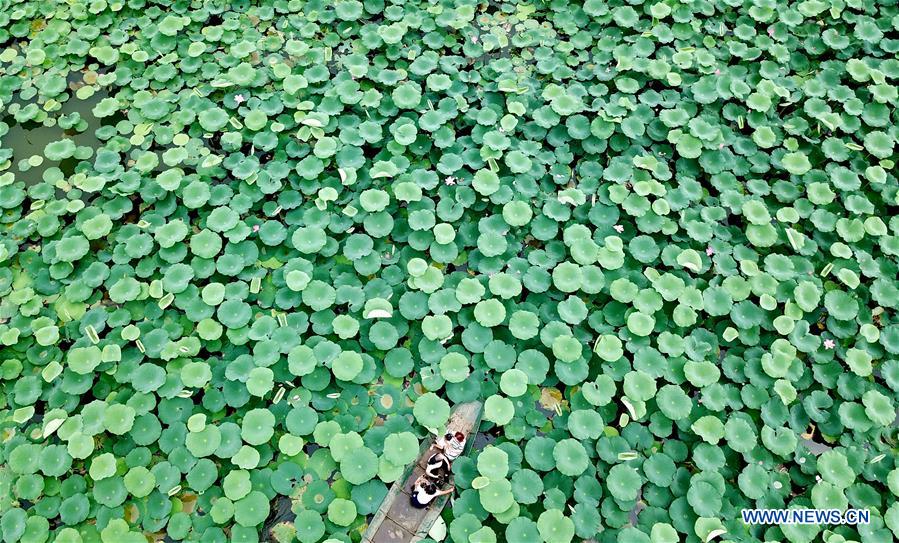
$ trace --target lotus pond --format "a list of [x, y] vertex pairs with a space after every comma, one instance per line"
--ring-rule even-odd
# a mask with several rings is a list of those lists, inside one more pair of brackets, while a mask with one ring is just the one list
[[[147, 541], [356, 543], [391, 486], [459, 402], [484, 401], [482, 433], [472, 454], [454, 462], [456, 495], [430, 537], [452, 543], [888, 542], [899, 538], [899, 186], [896, 164], [899, 135], [899, 5], [893, 0], [684, 0], [488, 1], [278, 0], [263, 2], [108, 0], [0, 1], [0, 540], [6, 543], [143, 543]], [[746, 526], [741, 508], [869, 508], [872, 521], [860, 526]]]

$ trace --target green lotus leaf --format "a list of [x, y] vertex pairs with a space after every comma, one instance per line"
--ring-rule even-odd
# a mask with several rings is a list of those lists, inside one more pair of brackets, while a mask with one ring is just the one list
[[486, 327], [495, 327], [500, 325], [506, 318], [506, 310], [502, 303], [494, 298], [477, 302], [474, 309], [474, 316], [478, 323]]
[[634, 400], [641, 401], [645, 401], [654, 397], [656, 393], [656, 384], [654, 379], [649, 375], [643, 372], [637, 371], [635, 372], [630, 372], [624, 376], [624, 380], [623, 389], [626, 396]]
[[355, 520], [357, 513], [356, 505], [352, 501], [344, 499], [337, 498], [328, 505], [328, 519], [335, 524], [339, 526], [349, 526]]
[[156, 485], [156, 479], [153, 473], [143, 466], [136, 466], [128, 470], [123, 479], [124, 484], [130, 494], [138, 498], [144, 497], [150, 494]]
[[575, 530], [574, 523], [571, 519], [567, 517], [559, 509], [550, 509], [541, 513], [537, 521], [537, 526], [540, 536], [545, 543], [568, 543], [573, 539]]
[[488, 512], [496, 514], [504, 512], [514, 505], [514, 497], [511, 490], [511, 484], [508, 480], [501, 478], [491, 479], [489, 484], [477, 491], [479, 496], [481, 506]]
[[490, 479], [502, 479], [507, 476], [509, 469], [509, 458], [507, 453], [498, 447], [488, 446], [478, 455], [477, 464], [478, 473]]
[[64, 238], [58, 241], [55, 246], [56, 258], [62, 262], [73, 262], [78, 260], [87, 255], [90, 249], [90, 245], [88, 241], [84, 236], [78, 235], [73, 235]]
[[450, 407], [447, 402], [432, 392], [427, 392], [416, 400], [413, 407], [413, 413], [416, 420], [425, 427], [432, 428], [440, 428], [448, 420], [450, 412]]
[[858, 314], [858, 301], [852, 295], [840, 290], [833, 290], [824, 295], [824, 304], [828, 312], [834, 316], [834, 318], [841, 320], [851, 320]]
[[234, 519], [239, 525], [247, 527], [252, 527], [262, 523], [268, 517], [270, 510], [269, 499], [261, 492], [253, 490], [243, 498], [234, 502]]
[[340, 462], [340, 471], [343, 477], [352, 484], [356, 485], [360, 485], [371, 479], [377, 474], [378, 468], [378, 459], [377, 455], [365, 446], [353, 451], [342, 458]]
[[118, 435], [122, 435], [128, 432], [133, 426], [136, 414], [134, 409], [127, 405], [115, 404], [108, 407], [105, 411], [103, 417], [103, 423], [106, 429], [111, 433]]
[[419, 448], [419, 441], [411, 432], [402, 432], [397, 434], [392, 434], [387, 437], [384, 444], [384, 452], [385, 456], [398, 465], [404, 465], [410, 463], [417, 457]]
[[579, 440], [573, 439], [565, 439], [556, 443], [553, 454], [559, 472], [565, 475], [572, 476], [577, 476], [583, 473], [587, 468], [590, 462], [586, 450]]
[[521, 396], [527, 392], [527, 388], [529, 383], [527, 374], [519, 369], [513, 368], [504, 372], [500, 379], [500, 388], [505, 395], [512, 397], [516, 397]]
[[592, 439], [597, 439], [602, 435], [602, 431], [605, 425], [601, 415], [594, 410], [584, 409], [579, 409], [571, 412], [568, 419], [568, 428], [574, 438], [579, 440]]
[[116, 458], [110, 453], [102, 453], [92, 459], [88, 472], [90, 476], [93, 480], [98, 481], [111, 477], [116, 474]]
[[72, 466], [73, 460], [69, 454], [66, 447], [62, 445], [48, 445], [41, 450], [38, 462], [41, 472], [48, 477], [60, 477], [67, 473]]
[[241, 426], [241, 438], [247, 443], [251, 445], [260, 445], [267, 442], [273, 436], [276, 419], [269, 409], [259, 408], [248, 410], [243, 418]]
[[419, 86], [413, 83], [403, 83], [395, 88], [391, 94], [393, 100], [397, 107], [408, 109], [412, 109], [418, 106], [421, 99], [421, 90]]
[[854, 482], [856, 475], [850, 466], [846, 457], [843, 453], [835, 450], [829, 450], [821, 454], [817, 460], [817, 468], [818, 472], [824, 480], [832, 484], [837, 488], [842, 489], [846, 488]]
[[806, 154], [801, 152], [791, 152], [784, 155], [781, 160], [783, 167], [790, 173], [794, 175], [802, 175], [808, 172], [811, 168], [811, 164]]
[[332, 370], [337, 378], [344, 381], [349, 381], [356, 377], [362, 370], [364, 364], [361, 355], [352, 351], [342, 351], [332, 362]]
[[515, 408], [513, 402], [507, 398], [494, 394], [487, 398], [484, 405], [484, 418], [493, 422], [501, 426], [509, 423], [515, 415]]
[[641, 479], [637, 471], [633, 468], [622, 464], [614, 465], [609, 471], [607, 478], [609, 490], [616, 499], [626, 501], [635, 499], [642, 483]]

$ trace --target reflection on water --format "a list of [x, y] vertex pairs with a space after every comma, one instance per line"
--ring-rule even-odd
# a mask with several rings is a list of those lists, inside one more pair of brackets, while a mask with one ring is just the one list
[[[49, 114], [48, 119], [58, 120], [62, 117], [74, 117], [76, 113], [81, 120], [69, 129], [64, 129], [54, 122], [53, 127], [30, 121], [22, 123], [17, 122], [13, 115], [7, 113], [1, 120], [10, 126], [8, 133], [0, 137], [0, 147], [12, 150], [11, 169], [15, 174], [17, 179], [24, 181], [27, 187], [41, 182], [43, 174], [47, 169], [54, 166], [60, 168], [66, 176], [71, 175], [79, 160], [74, 158], [57, 161], [50, 160], [44, 157], [44, 150], [47, 144], [68, 138], [78, 146], [87, 146], [95, 149], [102, 145], [94, 132], [101, 126], [101, 120], [92, 115], [92, 110], [100, 100], [109, 95], [103, 86], [97, 86], [97, 92], [85, 99], [79, 99], [74, 93], [85, 84], [85, 72], [75, 71], [68, 75], [68, 100], [61, 104], [61, 108]], [[28, 161], [35, 155], [44, 159], [38, 166], [31, 166]], [[29, 102], [13, 100], [24, 107]], [[8, 104], [3, 109], [8, 111]]]

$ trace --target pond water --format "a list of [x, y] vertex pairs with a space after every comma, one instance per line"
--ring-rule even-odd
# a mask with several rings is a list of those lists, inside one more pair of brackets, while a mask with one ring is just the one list
[[[64, 139], [70, 139], [78, 146], [86, 146], [96, 149], [102, 144], [94, 133], [101, 125], [101, 120], [92, 114], [92, 110], [98, 102], [108, 95], [103, 87], [86, 99], [79, 99], [75, 94], [78, 89], [86, 85], [84, 72], [71, 72], [68, 77], [69, 99], [63, 103], [60, 109], [51, 113], [48, 119], [56, 120], [63, 116], [70, 116], [77, 112], [84, 124], [79, 123], [84, 130], [64, 129], [54, 122], [52, 126], [32, 122], [18, 123], [12, 115], [7, 113], [1, 118], [10, 128], [7, 134], [0, 139], [0, 147], [12, 150], [11, 169], [15, 174], [17, 179], [25, 181], [27, 187], [41, 182], [44, 171], [51, 167], [59, 167], [66, 176], [71, 175], [78, 160], [73, 158], [60, 161], [49, 160], [42, 155], [47, 144]], [[39, 157], [43, 160], [38, 166], [31, 166], [28, 161], [35, 156]], [[3, 111], [8, 111], [8, 106], [4, 106]], [[23, 107], [27, 102], [19, 101]]]

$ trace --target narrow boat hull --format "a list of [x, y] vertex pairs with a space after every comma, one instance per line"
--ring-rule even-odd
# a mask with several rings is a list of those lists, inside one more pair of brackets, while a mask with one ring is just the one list
[[[372, 520], [362, 538], [362, 543], [415, 543], [425, 538], [428, 532], [439, 517], [443, 508], [449, 499], [449, 495], [438, 497], [428, 508], [418, 509], [411, 506], [410, 498], [414, 481], [423, 474], [428, 455], [429, 443], [426, 442], [416, 463], [407, 468], [403, 475], [391, 488]], [[482, 403], [477, 401], [460, 404], [454, 407], [447, 425], [447, 432], [461, 431], [468, 436], [464, 455], [471, 449], [480, 421]]]

